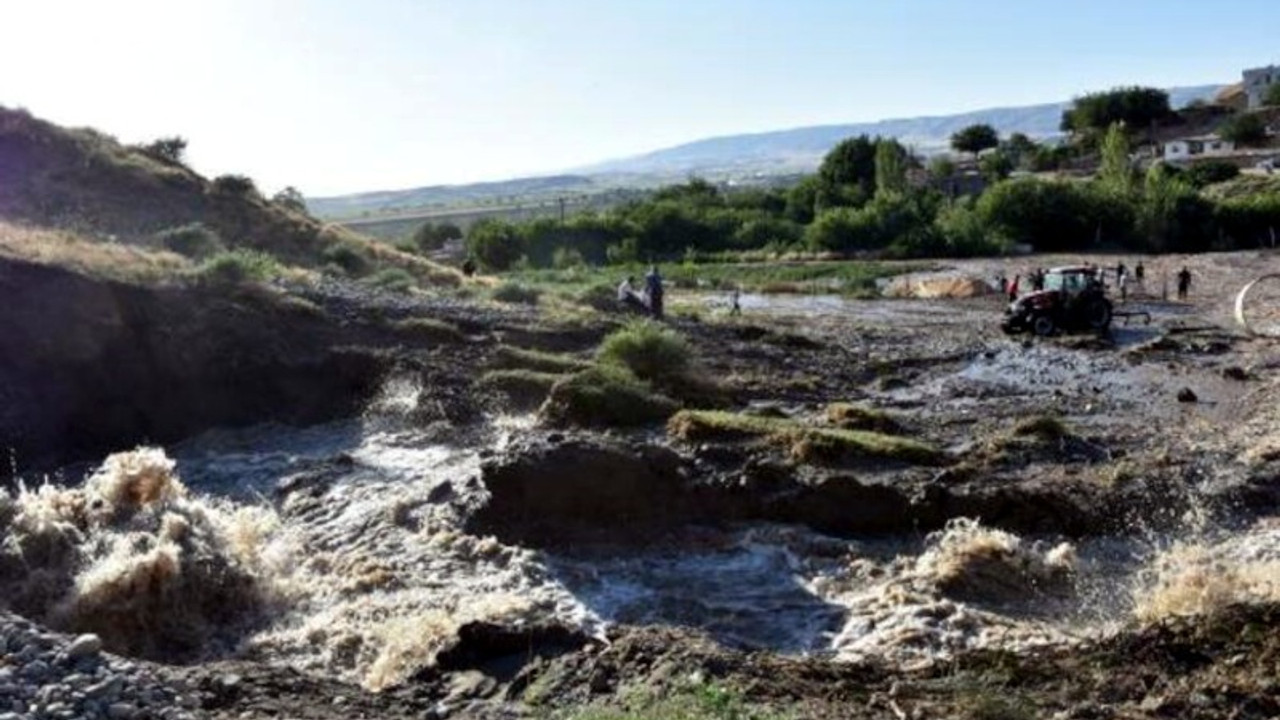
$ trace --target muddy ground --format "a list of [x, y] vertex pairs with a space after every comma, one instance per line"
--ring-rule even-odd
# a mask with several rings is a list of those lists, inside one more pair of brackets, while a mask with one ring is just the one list
[[[853, 403], [890, 412], [909, 436], [945, 451], [947, 462], [931, 465], [876, 462], [810, 466], [778, 449], [734, 442], [678, 442], [656, 427], [602, 433], [522, 428], [513, 444], [479, 469], [479, 479], [504, 477], [504, 459], [551, 457], [546, 473], [611, 473], [668, 483], [659, 498], [643, 485], [634, 494], [601, 499], [580, 533], [515, 532], [505, 518], [474, 529], [512, 545], [596, 559], [655, 545], [674, 553], [724, 542], [745, 523], [784, 523], [852, 543], [883, 536], [915, 542], [959, 517], [1047, 541], [1087, 542], [1159, 534], [1180, 537], [1268, 526], [1280, 503], [1275, 481], [1280, 445], [1276, 424], [1275, 341], [1248, 337], [1232, 322], [1231, 307], [1237, 289], [1261, 274], [1280, 271], [1280, 255], [1238, 253], [1147, 260], [1147, 282], [1117, 309], [1150, 312], [1151, 323], [1121, 321], [1106, 337], [1009, 338], [999, 328], [1001, 298], [844, 300], [826, 297], [744, 298], [744, 315], [729, 318], [719, 297], [674, 295], [670, 323], [692, 340], [701, 372], [722, 386], [729, 408], [813, 421], [832, 403]], [[1210, 618], [1121, 619], [1069, 641], [930, 650], [899, 656], [772, 648], [731, 640], [713, 623], [611, 622], [601, 636], [561, 625], [463, 628], [434, 664], [379, 692], [266, 657], [156, 668], [184, 687], [209, 717], [545, 717], [591, 703], [617, 703], [638, 693], [677, 694], [689, 686], [721, 685], [787, 717], [1072, 717], [1271, 717], [1280, 711], [1280, 689], [1275, 686], [1277, 608], [1263, 602], [1236, 608], [1230, 597]], [[616, 317], [560, 329], [528, 310], [473, 311], [465, 308], [442, 310], [464, 332], [415, 366], [427, 378], [447, 378], [450, 396], [461, 392], [502, 342], [588, 354]], [[367, 331], [368, 301], [335, 290], [307, 295], [307, 301], [366, 329], [364, 345], [387, 348], [395, 337]], [[987, 278], [1086, 258], [1036, 258], [1011, 262], [985, 260], [956, 263], [946, 271]], [[610, 503], [640, 498], [656, 504], [639, 522], [656, 531], [628, 536], [610, 516]], [[643, 468], [574, 450], [572, 444], [647, 447]], [[1172, 273], [1186, 264], [1196, 278], [1187, 301], [1172, 299]], [[1050, 433], [1021, 432], [1023, 424], [1049, 415], [1061, 423]], [[466, 413], [439, 412], [422, 422], [466, 424]], [[374, 314], [410, 317], [429, 308], [393, 305]], [[493, 398], [459, 403], [482, 413]], [[960, 586], [946, 601], [973, 601]], [[1116, 257], [1087, 258], [1109, 268]], [[298, 512], [320, 512], [302, 501]]]

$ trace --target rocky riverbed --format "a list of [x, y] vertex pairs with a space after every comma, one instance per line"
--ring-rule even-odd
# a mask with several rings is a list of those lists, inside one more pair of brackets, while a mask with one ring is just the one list
[[[718, 687], [795, 717], [1135, 717], [1188, 712], [1204, 717], [1266, 717], [1277, 703], [1262, 670], [1276, 643], [1266, 628], [1280, 575], [1273, 345], [1230, 324], [1233, 291], [1280, 261], [1263, 254], [1186, 258], [1202, 281], [1187, 303], [1139, 293], [1124, 306], [1151, 312], [1152, 324], [1119, 325], [1109, 337], [1006, 338], [996, 297], [844, 301], [759, 297], [732, 319], [708, 296], [674, 296], [671, 326], [688, 338], [713, 411], [626, 428], [569, 428], [509, 404], [481, 375], [512, 361], [582, 365], [621, 318], [557, 320], [528, 307], [377, 293], [340, 284], [260, 290], [228, 298], [186, 290], [145, 291], [8, 265], [0, 279], [30, 293], [5, 330], [32, 352], [0, 357], [11, 401], [0, 418], [17, 456], [1, 506], [0, 712], [23, 717], [541, 717], [642, 694], [675, 695]], [[978, 260], [952, 270], [983, 279], [1000, 268]], [[51, 278], [75, 292], [40, 294]], [[110, 420], [92, 434], [76, 434], [100, 416]], [[557, 352], [551, 360], [511, 347]], [[38, 327], [66, 328], [43, 341]]]

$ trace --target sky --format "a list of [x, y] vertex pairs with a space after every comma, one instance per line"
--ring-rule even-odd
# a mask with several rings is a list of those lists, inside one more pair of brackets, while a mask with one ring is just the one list
[[492, 180], [555, 172], [713, 136], [1067, 100], [1084, 92], [1131, 84], [1166, 86], [1238, 82], [1241, 68], [1280, 62], [1280, 1], [1265, 0], [595, 0], [0, 0], [0, 102], [63, 125], [91, 126], [129, 143], [176, 135], [187, 138], [190, 164], [203, 174], [246, 173], [269, 193], [290, 184], [313, 196]]

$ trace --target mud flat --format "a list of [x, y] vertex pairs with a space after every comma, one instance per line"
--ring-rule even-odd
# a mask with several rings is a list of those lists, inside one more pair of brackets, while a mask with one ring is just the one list
[[[1280, 562], [1276, 479], [1280, 454], [1273, 342], [1245, 336], [1230, 324], [1230, 301], [1241, 285], [1280, 262], [1264, 254], [1165, 259], [1204, 278], [1186, 303], [1140, 293], [1126, 305], [1151, 311], [1154, 322], [1099, 337], [1007, 338], [997, 329], [1001, 303], [994, 296], [863, 300], [762, 296], [743, 300], [744, 316], [730, 318], [707, 296], [673, 297], [673, 306], [702, 308], [669, 321], [689, 342], [700, 383], [662, 386], [684, 409], [669, 419], [624, 427], [575, 427], [508, 404], [489, 372], [499, 369], [537, 395], [594, 362], [594, 345], [621, 322], [609, 316], [562, 326], [527, 309], [366, 297], [341, 286], [284, 292], [314, 309], [248, 298], [285, 324], [281, 346], [220, 304], [186, 317], [232, 324], [235, 332], [193, 347], [196, 359], [263, 342], [251, 365], [267, 385], [291, 373], [300, 346], [321, 370], [295, 392], [323, 392], [342, 379], [332, 403], [298, 415], [282, 395], [258, 416], [206, 414], [166, 435], [149, 435], [162, 413], [112, 427], [115, 455], [43, 434], [29, 446], [53, 458], [94, 460], [53, 474], [20, 468], [0, 504], [0, 603], [13, 614], [0, 615], [0, 715], [51, 717], [573, 717], [587, 705], [628, 705], [642, 716], [732, 717], [731, 708], [783, 717], [1270, 717], [1280, 709], [1273, 665]], [[166, 377], [182, 398], [225, 391], [199, 373], [185, 386], [176, 361], [178, 317], [141, 311], [156, 300], [108, 292], [123, 314], [111, 323], [63, 309], [59, 322], [98, 330], [46, 351], [74, 376], [76, 351], [148, 353], [167, 374], [126, 377], [151, 394], [148, 377]], [[92, 393], [66, 401], [76, 418], [121, 407], [112, 397]], [[1015, 269], [980, 260], [947, 269], [947, 278], [981, 278]], [[100, 660], [78, 667], [64, 648], [91, 634], [101, 643]], [[367, 363], [334, 376], [337, 347]], [[418, 316], [448, 321], [451, 332], [402, 324]], [[1081, 260], [1034, 258], [1040, 266]]]

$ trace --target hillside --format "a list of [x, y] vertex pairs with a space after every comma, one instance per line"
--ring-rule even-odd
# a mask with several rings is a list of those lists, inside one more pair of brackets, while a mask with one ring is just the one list
[[284, 264], [315, 269], [332, 263], [335, 252], [360, 255], [367, 270], [386, 265], [405, 268], [422, 279], [443, 279], [447, 272], [421, 259], [395, 251], [341, 227], [327, 224], [285, 205], [262, 197], [250, 179], [232, 175], [209, 180], [179, 162], [136, 147], [124, 145], [95, 129], [65, 129], [24, 112], [0, 107], [0, 254], [85, 268], [94, 256], [106, 262], [126, 257], [178, 272], [201, 257], [173, 257], [156, 263], [151, 256], [165, 250], [156, 233], [197, 222], [214, 232], [226, 247], [264, 251]]
[[[421, 216], [425, 210], [447, 206], [472, 208], [486, 204], [509, 205], [552, 201], [564, 196], [601, 194], [612, 189], [646, 187], [682, 180], [692, 173], [713, 179], [744, 179], [762, 176], [781, 176], [813, 171], [828, 150], [842, 139], [861, 134], [893, 137], [925, 153], [945, 148], [953, 132], [975, 123], [989, 123], [1003, 135], [1018, 131], [1038, 139], [1058, 137], [1061, 118], [1070, 101], [1035, 105], [987, 109], [951, 115], [883, 120], [874, 122], [805, 127], [770, 132], [713, 137], [633, 157], [612, 160], [576, 169], [570, 174], [461, 185], [439, 185], [396, 191], [384, 191], [332, 197], [307, 198], [309, 208], [320, 217], [345, 218], [385, 214]], [[1223, 86], [1205, 85], [1169, 89], [1171, 105], [1177, 109], [1196, 99], [1211, 99]]]

